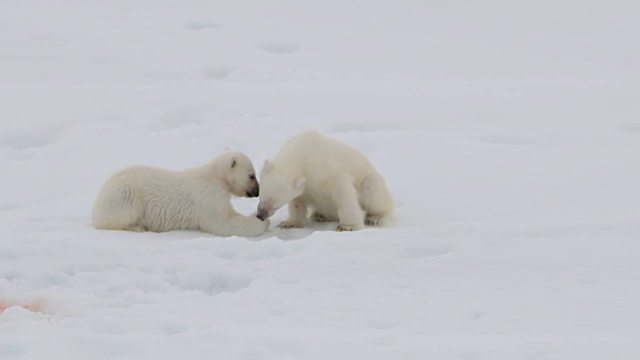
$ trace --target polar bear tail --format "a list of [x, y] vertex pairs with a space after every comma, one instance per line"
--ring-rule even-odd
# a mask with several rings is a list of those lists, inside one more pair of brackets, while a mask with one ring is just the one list
[[389, 190], [383, 177], [379, 173], [375, 172], [366, 176], [362, 181], [360, 185], [360, 202], [362, 207], [365, 212], [365, 224], [371, 226], [388, 226], [393, 222], [395, 206], [393, 198]]

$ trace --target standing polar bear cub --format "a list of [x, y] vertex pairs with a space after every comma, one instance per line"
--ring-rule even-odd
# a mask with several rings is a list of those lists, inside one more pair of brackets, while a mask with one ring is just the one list
[[278, 226], [282, 228], [305, 227], [307, 223], [307, 212], [309, 207], [313, 210], [312, 217], [315, 221], [339, 221], [337, 231], [349, 231], [362, 229], [366, 225], [378, 226], [388, 224], [393, 216], [395, 205], [384, 179], [367, 158], [358, 149], [313, 130], [306, 130], [288, 139], [274, 158], [266, 161], [260, 175], [261, 190], [257, 216], [261, 219], [267, 219], [283, 206], [288, 203], [289, 218]]
[[176, 171], [141, 165], [126, 168], [116, 173], [108, 180], [99, 193], [93, 208], [93, 225], [99, 229], [163, 232], [171, 230], [198, 230], [222, 236], [257, 236], [266, 231], [269, 226], [269, 221], [262, 221], [254, 216], [243, 216], [234, 210], [230, 201], [231, 194], [243, 197], [257, 197], [259, 193], [259, 186], [252, 163], [246, 155], [237, 151], [226, 150], [207, 164], [182, 171]]

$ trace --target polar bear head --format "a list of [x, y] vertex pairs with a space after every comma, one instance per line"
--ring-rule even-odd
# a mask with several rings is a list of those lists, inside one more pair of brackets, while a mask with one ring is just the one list
[[218, 163], [223, 167], [223, 180], [229, 191], [233, 194], [240, 197], [257, 197], [259, 194], [259, 185], [253, 165], [248, 156], [241, 152], [227, 149], [222, 153], [218, 159]]
[[258, 207], [257, 216], [259, 219], [264, 220], [270, 217], [280, 208], [302, 194], [304, 190], [305, 178], [300, 176], [293, 176], [287, 173], [286, 169], [280, 167], [267, 160], [264, 165], [261, 171], [260, 176], [261, 185], [260, 200]]

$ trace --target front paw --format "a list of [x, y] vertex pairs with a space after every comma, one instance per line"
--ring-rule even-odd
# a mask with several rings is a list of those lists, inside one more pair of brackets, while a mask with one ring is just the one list
[[278, 226], [278, 228], [283, 229], [299, 228], [303, 228], [304, 226], [304, 225], [297, 222], [289, 221], [282, 221]]
[[340, 224], [337, 228], [336, 230], [340, 232], [353, 231], [357, 230], [357, 227], [354, 225], [352, 225]]
[[367, 214], [365, 218], [365, 224], [369, 226], [382, 226], [384, 220], [384, 216], [378, 215]]

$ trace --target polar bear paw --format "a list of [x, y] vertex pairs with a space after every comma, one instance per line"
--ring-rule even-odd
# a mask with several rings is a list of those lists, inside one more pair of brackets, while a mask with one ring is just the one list
[[351, 225], [341, 224], [337, 227], [337, 231], [342, 232], [350, 231], [354, 231], [358, 228], [354, 225]]
[[266, 220], [262, 220], [262, 222], [264, 227], [264, 231], [267, 231], [269, 228], [271, 224], [269, 219], [264, 219]]
[[297, 222], [289, 221], [282, 221], [277, 227], [281, 229], [301, 228], [305, 227], [304, 226], [304, 225]]
[[321, 223], [325, 222], [329, 222], [329, 219], [323, 215], [317, 212], [314, 212], [311, 216], [311, 217], [313, 220], [313, 221]]
[[384, 217], [380, 215], [367, 214], [365, 218], [365, 224], [369, 226], [382, 226], [383, 220], [384, 222]]

